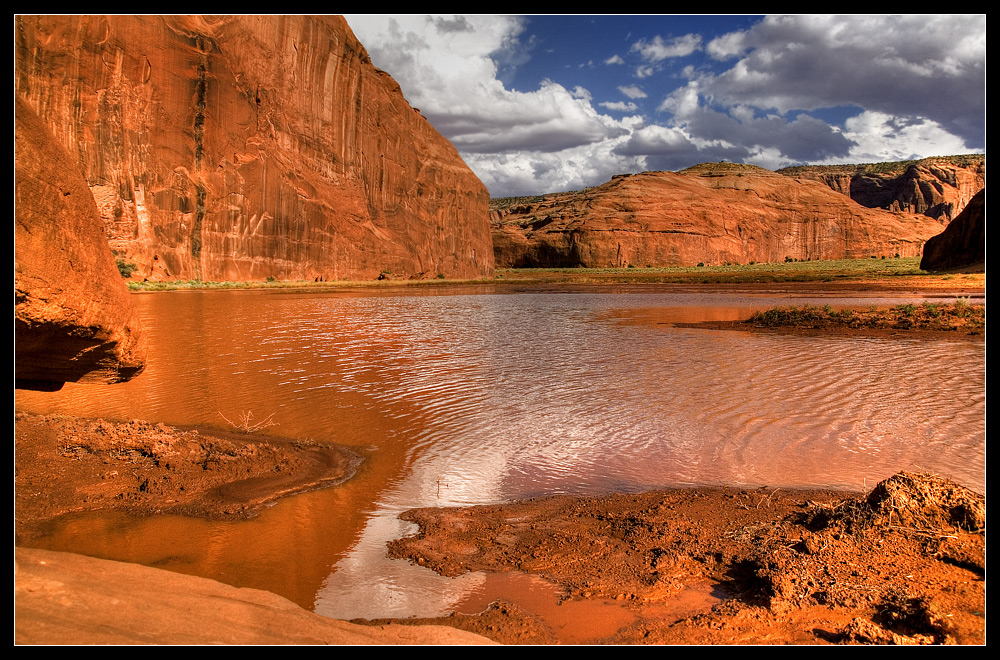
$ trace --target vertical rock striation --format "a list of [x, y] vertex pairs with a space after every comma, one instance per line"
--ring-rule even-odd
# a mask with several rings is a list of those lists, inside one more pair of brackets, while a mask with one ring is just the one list
[[34, 109], [76, 161], [95, 198], [113, 250], [139, 266], [135, 277], [153, 279], [252, 280], [264, 279], [370, 279], [380, 276], [473, 278], [493, 275], [493, 260], [488, 223], [488, 193], [455, 150], [405, 99], [392, 77], [375, 68], [343, 18], [331, 16], [20, 16], [15, 19], [15, 93]]

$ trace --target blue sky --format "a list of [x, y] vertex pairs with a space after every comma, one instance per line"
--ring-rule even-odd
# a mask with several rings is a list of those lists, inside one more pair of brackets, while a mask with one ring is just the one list
[[698, 163], [725, 160], [750, 163], [771, 169], [798, 164], [862, 163], [985, 151], [985, 15], [696, 16], [684, 15], [346, 15], [348, 22], [377, 65], [398, 81], [406, 97], [450, 140], [494, 196], [520, 195], [569, 190], [602, 183], [616, 173], [681, 169]]

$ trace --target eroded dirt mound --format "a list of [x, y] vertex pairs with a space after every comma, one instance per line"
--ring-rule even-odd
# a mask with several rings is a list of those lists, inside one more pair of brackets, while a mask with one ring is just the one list
[[898, 524], [930, 533], [947, 533], [959, 530], [975, 532], [985, 531], [986, 520], [985, 499], [982, 495], [935, 475], [902, 472], [878, 484], [864, 501], [871, 514], [873, 524], [891, 525]]
[[[518, 570], [541, 575], [563, 586], [567, 598], [609, 598], [640, 610], [639, 622], [595, 643], [851, 643], [874, 644], [981, 643], [985, 640], [985, 512], [982, 496], [936, 476], [901, 473], [881, 483], [866, 497], [846, 497], [844, 493], [716, 489], [695, 489], [593, 498], [560, 497], [465, 509], [419, 509], [404, 515], [421, 526], [419, 535], [390, 543], [391, 556], [406, 557], [447, 576], [474, 570]], [[658, 619], [654, 612], [696, 581], [713, 581], [725, 600], [701, 613], [678, 620]]]
[[266, 503], [287, 494], [335, 483], [350, 477], [360, 458], [345, 448], [221, 430], [180, 429], [140, 420], [122, 422], [51, 415], [15, 414], [15, 530], [17, 543], [41, 533], [48, 521], [67, 512], [115, 508], [141, 514], [168, 512], [211, 517], [252, 516]]

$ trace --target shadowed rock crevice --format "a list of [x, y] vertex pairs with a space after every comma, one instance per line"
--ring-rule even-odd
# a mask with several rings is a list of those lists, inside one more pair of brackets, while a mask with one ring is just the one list
[[985, 186], [986, 173], [985, 154], [969, 154], [965, 155], [931, 157], [919, 160], [868, 164], [821, 166], [812, 165], [784, 168], [778, 172], [793, 177], [822, 181], [832, 189], [846, 195], [865, 207], [920, 214], [946, 222], [953, 220]]

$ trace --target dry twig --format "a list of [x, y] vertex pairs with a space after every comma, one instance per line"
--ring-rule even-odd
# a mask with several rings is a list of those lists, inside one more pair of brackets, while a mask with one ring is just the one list
[[233, 427], [246, 433], [250, 434], [278, 424], [271, 420], [275, 414], [273, 413], [263, 420], [258, 422], [253, 422], [253, 413], [249, 410], [240, 414], [238, 423], [232, 421], [219, 411], [218, 414]]

